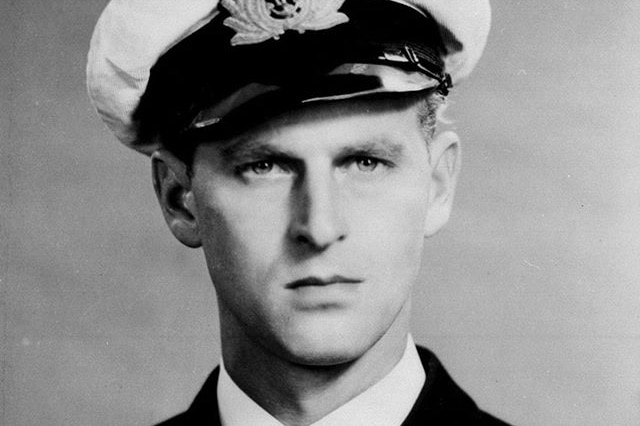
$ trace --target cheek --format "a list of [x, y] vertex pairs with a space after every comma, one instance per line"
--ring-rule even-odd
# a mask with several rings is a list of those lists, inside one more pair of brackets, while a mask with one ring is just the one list
[[366, 208], [369, 213], [354, 221], [357, 225], [363, 252], [370, 254], [365, 261], [381, 275], [401, 285], [410, 286], [418, 275], [421, 262], [424, 240], [424, 226], [427, 209], [427, 191], [424, 185], [406, 185], [401, 189], [397, 189], [369, 204]]
[[286, 214], [281, 203], [265, 203], [263, 196], [252, 194], [243, 194], [231, 187], [214, 187], [209, 186], [197, 191], [198, 209], [198, 220], [203, 242], [203, 247], [212, 279], [216, 285], [224, 283], [235, 288], [239, 286], [251, 288], [253, 283], [270, 276], [280, 256], [282, 242], [282, 230], [286, 225]]

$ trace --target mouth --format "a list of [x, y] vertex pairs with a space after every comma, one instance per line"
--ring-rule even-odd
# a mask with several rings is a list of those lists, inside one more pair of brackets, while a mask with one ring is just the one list
[[323, 287], [332, 285], [337, 284], [357, 284], [363, 282], [363, 280], [354, 278], [346, 277], [338, 275], [336, 275], [326, 278], [312, 277], [308, 277], [290, 282], [286, 286], [287, 289], [297, 289], [307, 287]]

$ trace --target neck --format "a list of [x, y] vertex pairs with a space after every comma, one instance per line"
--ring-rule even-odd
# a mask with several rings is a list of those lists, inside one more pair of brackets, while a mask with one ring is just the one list
[[306, 365], [290, 361], [261, 346], [247, 343], [250, 339], [222, 334], [222, 345], [225, 367], [236, 384], [258, 404], [285, 425], [309, 425], [325, 416], [375, 384], [391, 371], [401, 358], [405, 350], [409, 323], [409, 308], [407, 304], [401, 311], [392, 325], [381, 338], [359, 356], [347, 362], [328, 366]]

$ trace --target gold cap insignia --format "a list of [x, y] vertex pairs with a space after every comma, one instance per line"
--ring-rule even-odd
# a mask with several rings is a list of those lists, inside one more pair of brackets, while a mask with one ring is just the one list
[[337, 11], [346, 0], [222, 0], [222, 4], [229, 12], [231, 16], [225, 19], [224, 24], [237, 32], [231, 40], [233, 46], [259, 43], [272, 38], [277, 39], [288, 30], [294, 30], [302, 33], [307, 30], [324, 30], [349, 21], [349, 18], [343, 13]]

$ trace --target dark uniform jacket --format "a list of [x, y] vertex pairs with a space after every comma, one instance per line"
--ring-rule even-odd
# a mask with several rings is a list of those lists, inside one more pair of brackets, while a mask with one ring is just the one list
[[[502, 421], [480, 410], [471, 398], [455, 383], [435, 356], [425, 348], [418, 347], [420, 358], [426, 373], [426, 380], [422, 390], [410, 413], [401, 426], [468, 425], [497, 426], [508, 425]], [[187, 411], [156, 426], [190, 426], [197, 425], [216, 426], [220, 425], [216, 393], [219, 370], [217, 367], [207, 380]]]

